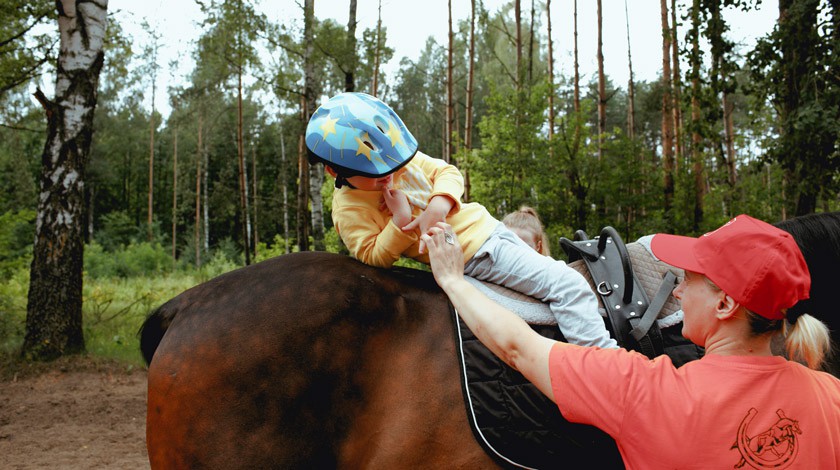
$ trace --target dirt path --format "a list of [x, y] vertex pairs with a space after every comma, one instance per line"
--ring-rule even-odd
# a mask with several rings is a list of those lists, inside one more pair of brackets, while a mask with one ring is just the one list
[[5, 370], [0, 376], [0, 468], [12, 469], [149, 469], [145, 445], [146, 374], [144, 370], [129, 371], [125, 365], [99, 363], [86, 359], [73, 359], [35, 368], [18, 366], [16, 371]]

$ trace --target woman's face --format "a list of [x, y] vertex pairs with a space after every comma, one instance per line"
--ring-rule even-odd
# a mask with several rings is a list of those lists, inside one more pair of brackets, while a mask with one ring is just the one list
[[683, 280], [675, 289], [673, 293], [674, 297], [680, 301], [684, 314], [684, 319], [682, 335], [699, 346], [705, 347], [706, 338], [716, 324], [715, 311], [721, 297], [724, 293], [707, 282], [704, 275], [689, 271], [685, 271], [685, 276]]
[[529, 230], [517, 227], [514, 227], [509, 229], [533, 249], [539, 252], [542, 251], [538, 247], [538, 242], [536, 234]]

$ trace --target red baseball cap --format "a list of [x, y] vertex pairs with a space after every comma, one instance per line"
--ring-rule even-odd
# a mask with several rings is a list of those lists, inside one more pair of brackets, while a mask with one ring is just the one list
[[656, 234], [651, 241], [651, 248], [656, 257], [669, 264], [686, 270], [703, 274], [734, 299], [751, 311], [771, 320], [784, 319], [784, 310], [809, 297], [811, 281], [808, 267], [798, 246], [790, 234], [767, 223], [743, 214], [732, 219], [720, 228], [696, 238], [665, 234]]

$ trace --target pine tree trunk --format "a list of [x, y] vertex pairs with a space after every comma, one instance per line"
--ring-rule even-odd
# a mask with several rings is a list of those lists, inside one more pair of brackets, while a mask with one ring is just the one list
[[627, 6], [627, 0], [624, 1], [625, 11], [626, 27], [628, 51], [628, 66], [629, 70], [628, 89], [628, 119], [627, 128], [628, 136], [631, 140], [635, 140], [635, 95], [634, 76], [632, 64], [632, 60], [629, 23], [629, 16]]
[[551, 0], [546, 0], [547, 31], [548, 73], [549, 86], [548, 97], [548, 129], [549, 151], [550, 158], [553, 158], [553, 147], [552, 142], [554, 133], [555, 125], [554, 94], [555, 94], [554, 81], [554, 71], [552, 29], [551, 21], [550, 6]]
[[580, 113], [580, 86], [579, 63], [578, 37], [577, 10], [577, 0], [574, 0], [574, 66], [573, 95], [574, 109], [576, 113]]
[[201, 191], [201, 160], [202, 138], [202, 131], [203, 117], [200, 111], [198, 117], [197, 151], [196, 154], [196, 179], [195, 202], [194, 233], [195, 257], [195, 265], [197, 268], [201, 267], [201, 259], [200, 226], [201, 220], [200, 215], [201, 205], [200, 201]]
[[671, 18], [672, 66], [673, 78], [672, 83], [673, 109], [673, 120], [675, 159], [675, 170], [676, 172], [682, 161], [682, 125], [681, 102], [681, 80], [679, 62], [679, 44], [677, 26], [676, 0], [671, 0]]
[[174, 132], [173, 166], [173, 195], [172, 218], [172, 254], [173, 266], [176, 261], [177, 221], [177, 171], [178, 143], [178, 138], [177, 127]]
[[[470, 32], [469, 59], [469, 65], [466, 95], [466, 109], [464, 137], [465, 149], [465, 158], [469, 159], [472, 146], [473, 95], [474, 75], [475, 36], [475, 0], [471, 0]], [[466, 161], [463, 168], [465, 181], [464, 202], [470, 202], [470, 188], [469, 161]]]
[[347, 27], [347, 48], [350, 55], [345, 74], [345, 92], [355, 92], [355, 71], [357, 62], [356, 51], [356, 39], [355, 35], [357, 23], [356, 17], [357, 9], [357, 0], [350, 0], [349, 13], [349, 17]]
[[252, 153], [252, 190], [253, 188], [251, 199], [253, 202], [253, 235], [254, 257], [256, 260], [258, 253], [259, 236], [258, 231], [258, 189], [257, 166], [256, 145], [251, 145]]
[[371, 95], [377, 96], [378, 90], [378, 81], [380, 54], [381, 28], [381, 0], [378, 1], [378, 15], [375, 50], [374, 57], [374, 66], [372, 84]]
[[705, 192], [704, 177], [704, 163], [702, 149], [703, 138], [700, 130], [702, 125], [699, 100], [700, 96], [700, 78], [701, 56], [699, 47], [700, 25], [700, 0], [693, 0], [691, 15], [692, 19], [692, 28], [691, 35], [692, 43], [691, 66], [691, 105], [692, 135], [691, 156], [693, 162], [694, 182], [694, 198], [693, 231], [699, 232], [704, 216], [704, 196]]
[[39, 88], [35, 95], [45, 109], [47, 120], [46, 141], [41, 159], [40, 192], [28, 296], [25, 337], [22, 350], [24, 356], [31, 359], [48, 360], [62, 355], [83, 352], [85, 347], [82, 325], [82, 291], [84, 206], [84, 185], [91, 143], [99, 77], [104, 61], [103, 45], [107, 26], [107, 1], [80, 3], [70, 0], [57, 0], [56, 4], [60, 37], [56, 78], [55, 98], [50, 102]]
[[451, 0], [448, 0], [448, 39], [447, 62], [447, 95], [446, 114], [445, 139], [446, 145], [443, 157], [444, 161], [452, 164], [454, 153], [452, 137], [454, 123], [454, 108], [453, 85], [453, 58], [454, 36], [452, 26], [452, 13]]
[[602, 0], [597, 0], [597, 53], [598, 75], [598, 159], [601, 160], [603, 155], [603, 140], [606, 129], [606, 96], [604, 66], [603, 45], [602, 36], [603, 32], [602, 23]]
[[674, 223], [672, 211], [674, 191], [674, 163], [672, 126], [673, 122], [672, 107], [670, 55], [671, 47], [667, 0], [661, 0], [662, 46], [663, 67], [662, 80], [663, 87], [662, 110], [662, 141], [663, 193], [664, 197], [663, 210], [667, 231], [673, 231]]
[[238, 162], [239, 181], [240, 205], [242, 229], [243, 247], [245, 258], [245, 264], [250, 266], [251, 257], [250, 242], [249, 244], [250, 236], [247, 197], [247, 186], [244, 161], [243, 134], [242, 99], [242, 69], [241, 64], [238, 68], [237, 104], [237, 140]]
[[203, 209], [203, 226], [204, 230], [203, 235], [203, 246], [204, 254], [209, 254], [209, 240], [210, 236], [209, 217], [209, 153], [205, 145], [201, 150], [203, 157], [202, 180], [203, 190], [202, 194], [203, 202], [202, 211]]

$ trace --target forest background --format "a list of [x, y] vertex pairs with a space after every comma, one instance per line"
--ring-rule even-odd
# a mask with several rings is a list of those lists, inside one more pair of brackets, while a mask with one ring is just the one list
[[[838, 208], [838, 136], [840, 132], [840, 83], [837, 51], [840, 44], [840, 2], [833, 0], [779, 0], [777, 24], [747, 50], [731, 34], [726, 12], [754, 10], [760, 0], [660, 0], [661, 41], [640, 51], [626, 50], [628, 83], [614, 83], [603, 71], [601, 0], [596, 23], [573, 26], [598, 31], [597, 74], [582, 82], [576, 44], [572, 68], [557, 69], [551, 30], [553, 18], [577, 16], [578, 1], [509, 1], [492, 11], [473, 0], [467, 20], [440, 13], [450, 32], [445, 44], [429, 38], [418, 58], [402, 58], [394, 73], [386, 74], [381, 65], [394, 57], [386, 22], [357, 32], [356, 0], [346, 2], [347, 22], [316, 18], [312, 0], [302, 2], [299, 22], [269, 21], [257, 0], [197, 1], [203, 16], [200, 35], [181, 56], [192, 55], [196, 64], [186, 81], [158, 90], [160, 32], [145, 24], [149, 40], [138, 50], [116, 16], [107, 16], [107, 2], [35, 1], [24, 3], [0, 0], [4, 22], [0, 29], [0, 343], [7, 357], [48, 358], [85, 351], [139, 361], [135, 333], [146, 313], [187, 287], [233, 268], [293, 251], [316, 250], [344, 252], [329, 219], [332, 184], [320, 166], [309, 166], [301, 139], [305, 123], [323, 97], [347, 90], [370, 92], [391, 104], [421, 144], [422, 151], [457, 164], [466, 178], [464, 200], [481, 202], [498, 218], [525, 203], [538, 209], [558, 256], [557, 238], [612, 225], [628, 240], [656, 231], [697, 235], [742, 212], [770, 221]], [[82, 140], [65, 139], [55, 117], [75, 104], [87, 105], [80, 127], [89, 131]], [[38, 86], [57, 74], [54, 84], [79, 83], [70, 90], [94, 90], [76, 101], [48, 98]], [[658, 79], [633, 80], [633, 54], [656, 55], [662, 60]], [[63, 61], [76, 47], [93, 54], [92, 68], [62, 81]], [[71, 9], [95, 19], [61, 29]], [[68, 156], [54, 149], [73, 149], [72, 173], [55, 164]], [[159, 93], [169, 97], [166, 117], [153, 105]]]

